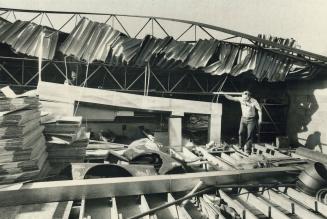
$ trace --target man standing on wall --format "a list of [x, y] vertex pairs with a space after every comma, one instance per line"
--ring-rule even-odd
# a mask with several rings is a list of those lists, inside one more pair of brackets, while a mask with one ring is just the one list
[[[240, 123], [239, 134], [239, 147], [249, 154], [251, 154], [253, 138], [254, 138], [256, 123], [257, 123], [256, 118], [256, 108], [258, 112], [258, 121], [259, 125], [261, 124], [262, 120], [262, 111], [260, 106], [257, 100], [251, 97], [251, 93], [248, 91], [244, 91], [241, 97], [233, 97], [229, 95], [223, 95], [228, 99], [234, 101], [239, 102], [241, 106], [242, 115]], [[247, 131], [247, 136], [245, 144], [244, 145], [243, 136]]]

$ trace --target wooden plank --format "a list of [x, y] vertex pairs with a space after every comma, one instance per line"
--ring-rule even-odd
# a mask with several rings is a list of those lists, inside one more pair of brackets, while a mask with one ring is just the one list
[[101, 198], [99, 199], [86, 199], [85, 202], [85, 217], [98, 218], [106, 218], [110, 219], [112, 206], [111, 205], [112, 201], [111, 198]]
[[237, 164], [237, 160], [236, 160], [232, 157], [226, 153], [221, 153], [221, 158], [227, 162], [228, 163], [234, 166], [235, 165]]
[[203, 212], [208, 219], [218, 219], [216, 218], [222, 219], [226, 219], [221, 213], [219, 209], [216, 208], [218, 207], [213, 206], [213, 203], [207, 200], [206, 201], [204, 197], [201, 197], [199, 198], [202, 212]]
[[217, 143], [220, 143], [221, 139], [221, 118], [222, 114], [211, 114], [209, 118], [208, 129], [208, 142], [213, 141]]
[[[307, 206], [308, 208], [313, 209], [326, 217], [327, 217], [327, 205], [320, 202], [315, 199], [315, 198], [305, 194], [306, 193], [300, 192], [292, 188], [287, 188], [286, 192], [288, 196], [289, 196], [293, 199]], [[283, 191], [281, 190], [285, 188], [280, 188], [280, 191]]]
[[298, 216], [302, 218], [319, 219], [323, 219], [323, 217], [318, 215], [307, 209], [306, 208], [295, 201], [292, 200], [288, 198], [283, 194], [282, 193], [278, 193], [270, 189], [264, 192], [263, 191], [263, 196], [274, 203], [278, 205], [286, 210], [292, 213], [294, 208], [294, 213]]
[[[141, 205], [140, 203], [141, 212], [146, 212], [150, 210], [149, 204], [148, 203], [144, 195], [141, 195]], [[157, 218], [156, 214], [151, 214], [153, 215], [149, 215], [142, 217], [145, 219], [157, 219]]]
[[[72, 104], [76, 101], [121, 107], [133, 109], [138, 109], [158, 111], [171, 112], [176, 111], [186, 113], [209, 114], [221, 115], [222, 111], [221, 104], [206, 102], [177, 99], [147, 96], [125, 93], [91, 88], [89, 88], [46, 82], [39, 82], [38, 86], [38, 90], [41, 100], [55, 101]], [[65, 95], [69, 93], [71, 95]]]
[[219, 157], [217, 157], [209, 153], [208, 151], [201, 147], [196, 147], [196, 150], [202, 153], [203, 157], [208, 160], [213, 167], [215, 166], [220, 167], [225, 170], [231, 170], [236, 169], [236, 168]]
[[110, 213], [111, 219], [119, 219], [120, 217], [118, 213], [117, 203], [116, 202], [116, 198], [114, 197], [112, 197], [112, 205]]
[[278, 149], [271, 146], [267, 146], [269, 145], [264, 146], [256, 144], [254, 144], [254, 148], [262, 152], [263, 154], [264, 155], [270, 158], [275, 158], [279, 157], [284, 158], [290, 157], [287, 155], [283, 154], [276, 150]]
[[29, 183], [18, 189], [7, 188], [0, 189], [0, 206], [4, 206], [48, 202], [70, 200], [79, 200], [83, 198], [96, 198], [145, 194], [153, 193], [174, 192], [191, 190], [202, 180], [206, 186], [215, 185], [225, 185], [238, 184], [242, 185], [264, 183], [269, 183], [277, 179], [281, 182], [288, 183], [290, 178], [284, 176], [286, 172], [300, 173], [296, 167], [279, 167], [277, 168], [266, 168], [245, 170], [220, 171], [180, 174], [139, 177], [104, 178], [98, 179], [71, 180]]
[[[192, 218], [183, 206], [179, 205], [172, 205], [174, 206], [170, 206], [169, 208], [174, 209], [176, 209], [172, 211], [176, 211], [177, 215], [178, 218], [185, 219], [192, 219]], [[167, 202], [172, 202], [176, 201], [174, 197], [173, 197], [171, 193], [167, 193]]]
[[24, 205], [8, 207], [2, 207], [0, 208], [1, 214], [0, 218], [7, 218], [32, 219], [30, 218], [37, 219], [51, 219], [55, 218], [68, 219], [72, 206], [73, 202], [71, 201], [67, 201], [69, 202], [62, 202], [44, 203], [42, 204]]
[[176, 151], [181, 152], [182, 150], [182, 118], [180, 117], [170, 117], [168, 123], [168, 128], [169, 142], [169, 146], [175, 149]]
[[289, 217], [272, 205], [264, 200], [259, 194], [258, 196], [252, 193], [245, 189], [242, 189], [239, 196], [241, 199], [247, 202], [259, 210], [265, 215], [269, 218], [282, 219], [288, 219], [291, 217]]
[[255, 215], [240, 203], [236, 200], [234, 200], [226, 194], [226, 193], [221, 190], [219, 192], [220, 196], [228, 205], [229, 206], [235, 209], [240, 216], [241, 214], [242, 219], [257, 219], [259, 218]]
[[79, 214], [79, 219], [84, 219], [85, 211], [85, 199], [84, 197], [81, 201], [80, 209]]

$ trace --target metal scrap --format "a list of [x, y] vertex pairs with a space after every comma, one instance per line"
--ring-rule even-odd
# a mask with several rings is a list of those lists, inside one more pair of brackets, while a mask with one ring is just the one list
[[123, 154], [123, 156], [127, 158], [131, 164], [149, 164], [153, 165], [156, 170], [157, 170], [159, 174], [168, 174], [181, 173], [185, 173], [185, 171], [181, 163], [176, 160], [169, 155], [160, 151], [159, 150], [153, 142], [151, 143], [142, 141], [138, 141], [138, 143], [133, 145], [133, 142], [129, 147]]

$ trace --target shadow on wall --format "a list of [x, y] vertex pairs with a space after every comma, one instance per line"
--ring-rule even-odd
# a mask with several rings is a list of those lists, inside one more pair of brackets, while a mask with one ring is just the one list
[[321, 137], [321, 133], [319, 131], [315, 131], [315, 132], [309, 135], [306, 141], [305, 146], [306, 148], [314, 150], [312, 149], [315, 149], [318, 145], [320, 152], [322, 152]]
[[308, 130], [308, 124], [312, 121], [312, 117], [315, 112], [319, 109], [319, 106], [315, 97], [312, 90], [312, 94], [298, 95], [290, 95], [291, 97], [290, 96], [291, 101], [289, 111], [289, 119], [288, 123], [289, 127], [289, 132], [288, 134], [290, 138], [291, 142], [292, 145], [296, 147], [299, 146], [304, 146], [298, 142], [298, 134], [303, 132], [307, 132]]
[[[321, 123], [325, 122], [325, 115], [326, 97], [324, 93], [327, 89], [327, 77], [323, 75], [320, 75], [319, 79], [304, 81], [298, 81], [288, 84], [288, 91], [290, 102], [287, 125], [288, 135], [292, 147], [304, 146], [310, 149], [318, 149], [323, 152], [323, 150], [321, 141], [325, 141], [321, 133], [324, 133], [326, 129], [324, 127]], [[314, 92], [319, 90], [319, 92]]]

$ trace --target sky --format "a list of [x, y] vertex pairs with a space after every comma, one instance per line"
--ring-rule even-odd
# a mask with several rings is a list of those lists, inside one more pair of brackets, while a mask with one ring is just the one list
[[[120, 14], [139, 15], [166, 17], [197, 21], [230, 29], [256, 36], [261, 33], [286, 38], [294, 38], [301, 47], [301, 49], [327, 56], [327, 0], [0, 0], [0, 7], [49, 10], [68, 11], [99, 12]], [[51, 15], [51, 19], [60, 27], [68, 17]], [[182, 30], [177, 24], [170, 24], [169, 27], [172, 35], [176, 34]], [[133, 21], [125, 20], [124, 22], [128, 25], [134, 26]], [[21, 15], [17, 17], [25, 17]]]

